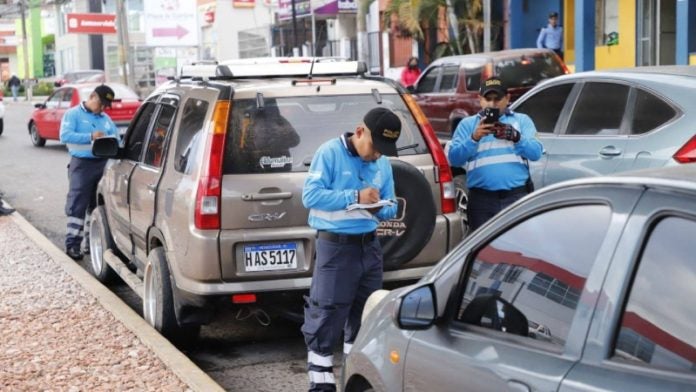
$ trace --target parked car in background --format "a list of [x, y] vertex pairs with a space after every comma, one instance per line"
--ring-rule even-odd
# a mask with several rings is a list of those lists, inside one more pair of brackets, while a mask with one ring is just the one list
[[303, 296], [310, 287], [314, 262], [316, 231], [307, 225], [308, 212], [302, 204], [302, 190], [313, 155], [322, 143], [346, 132], [353, 132], [369, 109], [382, 106], [393, 111], [402, 121], [398, 158], [391, 159], [399, 208], [396, 218], [379, 224], [377, 232], [384, 254], [384, 279], [387, 284], [406, 284], [418, 279], [464, 237], [461, 215], [456, 212], [451, 173], [441, 145], [412, 97], [400, 85], [382, 78], [367, 76], [365, 63], [332, 59], [267, 58], [238, 60], [218, 65], [195, 65], [183, 70], [181, 79], [163, 84], [147, 98], [127, 132], [121, 149], [108, 137], [94, 142], [94, 155], [110, 157], [98, 189], [98, 206], [92, 214], [91, 233], [91, 272], [104, 283], [116, 272], [143, 298], [143, 315], [147, 321], [164, 335], [175, 340], [195, 338], [202, 324], [208, 323], [221, 305], [246, 306], [302, 315]]
[[[35, 109], [28, 123], [28, 130], [32, 143], [38, 147], [44, 146], [47, 140], [59, 140], [59, 131], [62, 118], [66, 111], [86, 100], [89, 96], [100, 83], [84, 83], [82, 84], [68, 84], [56, 89], [44, 102], [35, 104]], [[125, 131], [141, 103], [136, 93], [126, 86], [118, 83], [106, 83], [114, 90], [115, 96], [111, 108], [105, 108], [105, 113], [109, 115], [119, 129], [121, 136]]]
[[559, 77], [539, 85], [511, 105], [512, 110], [528, 114], [536, 125], [539, 139], [544, 145], [545, 153], [539, 161], [529, 163], [532, 177], [537, 188], [572, 178], [610, 174], [622, 171], [675, 165], [696, 162], [696, 100], [693, 95], [696, 90], [696, 66], [656, 66], [618, 70], [585, 72]]
[[77, 70], [75, 71], [69, 71], [62, 75], [57, 77], [54, 83], [55, 87], [60, 87], [66, 84], [71, 83], [80, 83], [80, 79], [86, 82], [96, 82], [103, 83], [106, 81], [105, 76], [105, 72], [102, 70]]
[[551, 49], [515, 49], [458, 56], [443, 57], [434, 61], [422, 73], [412, 90], [414, 96], [439, 138], [450, 139], [454, 130], [461, 119], [478, 112], [480, 108], [479, 99], [479, 89], [482, 81], [492, 76], [499, 76], [508, 87], [512, 102], [541, 81], [565, 74], [569, 72], [565, 64]]
[[346, 392], [382, 391], [628, 391], [639, 392], [696, 390], [696, 314], [691, 301], [696, 295], [696, 241], [696, 165], [685, 165], [610, 177], [587, 178], [554, 185], [531, 194], [496, 216], [453, 250], [417, 284], [389, 292], [377, 291], [368, 300], [361, 329], [345, 363], [342, 383]]

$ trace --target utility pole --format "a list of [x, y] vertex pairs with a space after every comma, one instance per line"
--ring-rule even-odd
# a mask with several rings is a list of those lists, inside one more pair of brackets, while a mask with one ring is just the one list
[[119, 60], [122, 68], [123, 80], [124, 84], [135, 90], [135, 83], [133, 75], [134, 70], [132, 58], [129, 54], [130, 47], [127, 17], [124, 0], [116, 0], [116, 8], [118, 24], [117, 28], [118, 32], [119, 56]]
[[292, 12], [293, 35], [293, 43], [292, 52], [294, 57], [296, 54], [296, 49], [298, 46], [297, 25], [296, 8], [295, 3], [296, 5], [296, 0], [291, 0]]
[[484, 0], [483, 3], [484, 32], [484, 37], [483, 48], [484, 52], [489, 52], [491, 49], [491, 5], [490, 0]]
[[28, 44], [26, 26], [26, 18], [25, 11], [26, 7], [25, 0], [20, 0], [19, 3], [21, 15], [22, 39], [22, 43], [24, 58], [24, 76], [25, 96], [25, 100], [29, 101], [31, 98], [31, 87], [29, 81], [29, 59]]

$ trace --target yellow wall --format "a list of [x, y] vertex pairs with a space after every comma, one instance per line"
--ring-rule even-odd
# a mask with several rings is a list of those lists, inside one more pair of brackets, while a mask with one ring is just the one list
[[[634, 1], [619, 1], [619, 44], [612, 46], [601, 46], [595, 47], [595, 69], [619, 68], [624, 67], [631, 67], [635, 66], [636, 51], [635, 39], [636, 41], [636, 5]], [[564, 28], [564, 43], [565, 49], [564, 54], [565, 62], [569, 64], [569, 68], [574, 69], [575, 56], [574, 39], [574, 20], [575, 0], [563, 0], [564, 18], [563, 24]], [[696, 63], [696, 58], [692, 58], [692, 63]]]
[[609, 46], [599, 46], [595, 48], [595, 68], [600, 69], [626, 67], [631, 67], [635, 66], [636, 52], [636, 5], [634, 1], [619, 1], [619, 45]]
[[689, 65], [696, 65], [696, 53], [689, 55]]

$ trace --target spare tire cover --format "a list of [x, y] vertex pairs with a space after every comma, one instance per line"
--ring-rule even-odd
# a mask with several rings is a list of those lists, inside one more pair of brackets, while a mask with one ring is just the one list
[[436, 215], [436, 207], [429, 183], [422, 173], [415, 167], [405, 162], [397, 160], [391, 160], [395, 185], [395, 192], [398, 203], [397, 215], [394, 219], [380, 222], [377, 231], [384, 255], [384, 270], [395, 270], [416, 256], [429, 241], [434, 231]]

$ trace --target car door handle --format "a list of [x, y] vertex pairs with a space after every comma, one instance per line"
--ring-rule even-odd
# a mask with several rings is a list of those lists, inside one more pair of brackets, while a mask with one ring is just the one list
[[600, 155], [607, 157], [611, 157], [618, 156], [622, 154], [622, 151], [613, 146], [609, 146], [602, 148], [599, 152]]
[[242, 200], [247, 201], [258, 201], [271, 200], [288, 199], [292, 197], [292, 192], [276, 192], [274, 193], [260, 193], [246, 194], [242, 195]]
[[514, 380], [510, 380], [507, 384], [508, 384], [509, 388], [510, 391], [523, 392], [530, 392], [531, 390], [528, 385], [525, 384], [519, 381]]

